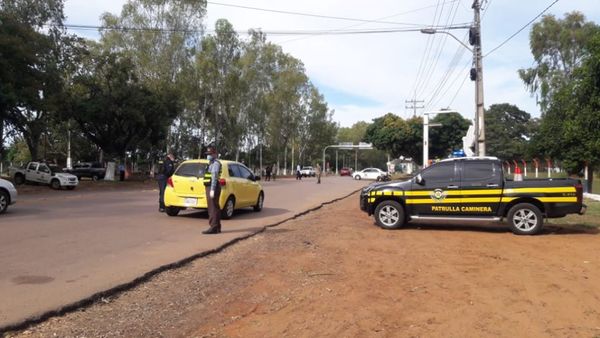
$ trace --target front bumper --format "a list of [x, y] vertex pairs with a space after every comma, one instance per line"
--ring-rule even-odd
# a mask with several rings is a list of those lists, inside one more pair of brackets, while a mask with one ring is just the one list
[[16, 189], [11, 189], [10, 191], [9, 189], [10, 200], [10, 204], [14, 204], [16, 203], [18, 194]]

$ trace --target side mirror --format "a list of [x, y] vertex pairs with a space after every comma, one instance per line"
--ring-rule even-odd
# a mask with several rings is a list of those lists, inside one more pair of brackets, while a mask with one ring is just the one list
[[260, 181], [261, 180], [261, 176], [254, 176], [253, 179], [253, 181]]
[[423, 185], [425, 182], [421, 175], [422, 174], [418, 174], [415, 178], [415, 182], [420, 185]]

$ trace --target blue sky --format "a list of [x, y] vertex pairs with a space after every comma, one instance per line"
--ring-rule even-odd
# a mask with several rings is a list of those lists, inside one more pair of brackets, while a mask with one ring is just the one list
[[[470, 53], [451, 38], [443, 34], [425, 35], [418, 32], [332, 36], [313, 36], [300, 39], [287, 36], [270, 36], [270, 40], [281, 45], [284, 50], [303, 61], [310, 79], [324, 95], [331, 109], [335, 110], [334, 119], [342, 126], [349, 126], [358, 121], [369, 121], [389, 111], [407, 118], [413, 111], [405, 109], [405, 101], [414, 98], [427, 101], [425, 110], [436, 110], [445, 106], [457, 110], [467, 118], [474, 118], [474, 83], [466, 79], [471, 59]], [[303, 1], [251, 0], [224, 0], [216, 2], [261, 8], [370, 20], [381, 19], [390, 22], [406, 22], [426, 25], [471, 22], [473, 17], [471, 8], [472, 0], [425, 0], [421, 1], [391, 0], [362, 1], [354, 0], [307, 0]], [[530, 67], [533, 62], [529, 47], [529, 27], [484, 59], [484, 102], [486, 107], [495, 103], [513, 103], [534, 116], [539, 116], [539, 109], [517, 74], [518, 69]], [[280, 30], [327, 30], [351, 27], [355, 29], [375, 29], [405, 27], [399, 25], [375, 23], [360, 23], [349, 21], [290, 15], [208, 4], [206, 26], [210, 30], [218, 18], [227, 18], [239, 32], [252, 28], [261, 28], [265, 31]], [[483, 2], [482, 45], [484, 54], [494, 48], [551, 4], [554, 0], [488, 0]], [[68, 24], [99, 24], [99, 16], [104, 12], [119, 13], [126, 0], [107, 0], [100, 2], [85, 0], [65, 0], [65, 10]], [[597, 1], [585, 0], [560, 0], [547, 13], [563, 18], [564, 13], [576, 10], [583, 12], [588, 20], [600, 22], [600, 8]], [[92, 38], [98, 36], [92, 32], [76, 32]], [[462, 38], [465, 33], [454, 29], [455, 36]], [[428, 44], [432, 47], [426, 54]]]

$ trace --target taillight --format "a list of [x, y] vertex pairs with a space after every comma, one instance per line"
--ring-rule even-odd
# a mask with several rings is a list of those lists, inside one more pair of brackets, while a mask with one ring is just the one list
[[577, 198], [577, 203], [582, 203], [583, 201], [583, 187], [580, 181], [575, 185], [575, 186]]
[[220, 178], [219, 181], [220, 186], [225, 186], [226, 184], [226, 180], [224, 178]]
[[174, 188], [174, 186], [172, 178], [173, 177], [169, 177], [167, 180], [167, 185], [173, 188]]

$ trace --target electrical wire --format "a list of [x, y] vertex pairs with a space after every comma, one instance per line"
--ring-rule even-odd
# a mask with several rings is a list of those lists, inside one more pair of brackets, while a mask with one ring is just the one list
[[208, 4], [223, 6], [246, 9], [258, 11], [270, 12], [275, 13], [291, 15], [303, 16], [319, 18], [326, 19], [341, 20], [368, 23], [391, 24], [397, 25], [416, 26], [422, 26], [422, 24], [399, 22], [372, 20], [354, 18], [335, 16], [331, 16], [309, 13], [271, 9], [262, 8], [239, 5], [216, 2], [211, 1], [207, 1]]
[[[403, 15], [408, 14], [435, 7], [437, 5], [431, 5], [415, 9], [402, 12], [387, 16], [377, 18], [372, 20], [377, 21], [383, 20]], [[355, 24], [351, 25], [342, 27], [335, 29], [330, 30], [335, 31], [343, 30], [356, 27], [367, 24], [366, 22], [362, 22]], [[306, 37], [301, 37], [278, 42], [278, 44], [283, 44], [296, 41], [312, 38], [312, 36], [304, 36]], [[446, 3], [451, 3], [456, 2], [461, 0], [451, 0]]]
[[497, 46], [485, 54], [483, 57], [487, 57], [487, 56], [503, 46], [505, 44], [521, 32], [541, 16], [548, 10], [558, 2], [560, 0], [555, 0], [547, 7], [526, 24], [514, 33], [501, 43]]
[[[420, 31], [420, 28], [379, 28], [377, 29], [343, 30], [283, 30], [261, 31], [266, 34], [271, 35], [346, 35], [369, 34], [394, 33], [403, 32], [416, 32]], [[203, 32], [199, 30], [165, 29], [166, 28], [151, 28], [129, 27], [108, 27], [88, 25], [70, 24], [65, 24], [64, 27], [69, 29], [78, 30], [106, 30], [129, 31], [146, 31], [162, 33], [165, 32], [201, 33]], [[235, 32], [239, 34], [246, 34], [249, 32], [236, 30]], [[214, 33], [214, 30], [209, 30], [208, 33]]]

